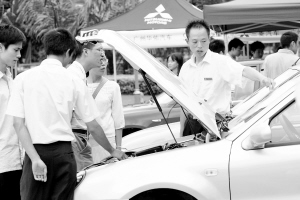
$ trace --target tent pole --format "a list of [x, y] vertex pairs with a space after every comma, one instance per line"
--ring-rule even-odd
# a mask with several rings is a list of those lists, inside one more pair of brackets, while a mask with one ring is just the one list
[[138, 71], [136, 70], [134, 70], [135, 84], [135, 89], [133, 95], [134, 93], [135, 104], [141, 103], [141, 100], [143, 100], [142, 95], [143, 97], [143, 93], [141, 92], [140, 92], [139, 88], [138, 75]]
[[228, 34], [224, 34], [224, 40], [225, 50], [224, 54], [226, 55], [228, 52], [228, 42], [229, 44], [228, 38]]
[[117, 76], [116, 78], [117, 73], [116, 66], [116, 53], [114, 48], [113, 51], [113, 62], [114, 76], [114, 81], [117, 82]]

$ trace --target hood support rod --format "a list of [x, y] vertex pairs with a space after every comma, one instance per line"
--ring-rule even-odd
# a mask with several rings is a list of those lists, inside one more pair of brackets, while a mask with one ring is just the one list
[[152, 89], [148, 81], [148, 80], [145, 75], [147, 74], [141, 69], [137, 70], [140, 72], [143, 77], [144, 80], [150, 92], [152, 97], [153, 97], [153, 101], [154, 100], [157, 107], [159, 111], [162, 115], [170, 131], [175, 142], [178, 143], [173, 133], [172, 134], [172, 130], [170, 128], [169, 124], [164, 115], [160, 106], [160, 105], [157, 100], [155, 95], [154, 94]]

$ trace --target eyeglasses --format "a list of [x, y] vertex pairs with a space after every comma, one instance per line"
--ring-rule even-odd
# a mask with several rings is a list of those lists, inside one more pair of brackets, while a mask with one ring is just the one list
[[99, 42], [97, 41], [85, 41], [87, 42], [83, 42], [82, 45], [85, 46], [89, 44], [91, 44], [95, 45]]

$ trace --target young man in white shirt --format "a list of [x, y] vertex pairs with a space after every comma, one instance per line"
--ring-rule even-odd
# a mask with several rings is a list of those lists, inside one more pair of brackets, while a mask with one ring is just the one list
[[[87, 84], [86, 75], [91, 69], [96, 68], [100, 68], [102, 63], [103, 62], [107, 62], [101, 42], [104, 42], [99, 40], [97, 41], [85, 41], [77, 42], [77, 46], [74, 57], [76, 58], [75, 60], [67, 69], [72, 75], [81, 79], [84, 84]], [[75, 136], [76, 136], [76, 140], [72, 144], [73, 149], [77, 166], [77, 171], [79, 171], [85, 167], [93, 164], [92, 148], [89, 142], [88, 143], [89, 138], [87, 130], [87, 126], [85, 124], [81, 119], [76, 112], [73, 112], [72, 120], [71, 122], [72, 130]], [[97, 142], [97, 136], [93, 136]]]
[[226, 54], [232, 58], [232, 59], [237, 60], [237, 57], [241, 55], [242, 53], [242, 51], [244, 44], [241, 40], [237, 38], [233, 38], [228, 44], [228, 54]]
[[[207, 101], [213, 110], [221, 115], [225, 115], [230, 112], [231, 90], [231, 84], [236, 85], [241, 85], [242, 76], [246, 77], [254, 81], [259, 81], [269, 87], [273, 87], [274, 81], [262, 75], [257, 71], [249, 67], [245, 67], [227, 56], [222, 55], [209, 51], [209, 45], [210, 41], [209, 38], [210, 32], [209, 25], [203, 20], [197, 20], [189, 23], [186, 28], [187, 43], [193, 54], [191, 58], [183, 65], [179, 75], [180, 78], [198, 98], [199, 102]], [[184, 128], [191, 127], [185, 125], [187, 119], [181, 110], [180, 119], [180, 135], [188, 135], [193, 133], [193, 131], [189, 130], [184, 131]], [[192, 129], [196, 133], [201, 132], [202, 128], [197, 122], [196, 125]], [[192, 116], [188, 117], [192, 119]]]
[[268, 55], [265, 59], [262, 68], [263, 68], [263, 72], [267, 77], [271, 78], [275, 78], [284, 72], [297, 62], [299, 58], [296, 54], [298, 49], [299, 49], [299, 37], [296, 33], [292, 32], [286, 32], [281, 36], [280, 41], [282, 49], [278, 50], [278, 52], [273, 54]]
[[13, 83], [9, 67], [14, 67], [17, 62], [21, 56], [20, 52], [23, 44], [26, 40], [25, 36], [20, 30], [13, 26], [9, 25], [0, 25], [0, 191], [1, 199], [12, 199], [16, 200], [21, 199], [20, 194], [20, 180], [22, 172], [22, 150], [16, 133], [13, 127], [13, 117], [5, 115], [6, 110], [10, 95], [12, 91]]
[[74, 139], [74, 135], [71, 128], [71, 120], [73, 107], [86, 124], [90, 132], [94, 135], [98, 135], [99, 143], [109, 152], [115, 157], [119, 159], [126, 159], [127, 157], [124, 153], [113, 148], [108, 141], [101, 128], [95, 119], [99, 115], [97, 108], [84, 83], [79, 79], [73, 76], [72, 77], [65, 67], [71, 60], [72, 54], [75, 48], [75, 40], [68, 30], [60, 28], [49, 31], [44, 37], [44, 48], [48, 57], [38, 67], [24, 72], [16, 77], [15, 82], [15, 87], [11, 96], [7, 110], [8, 115], [14, 116], [14, 127], [26, 151], [22, 176], [21, 181], [21, 196], [23, 200], [46, 199], [56, 199], [73, 200], [76, 181], [76, 163], [74, 157], [71, 143]]

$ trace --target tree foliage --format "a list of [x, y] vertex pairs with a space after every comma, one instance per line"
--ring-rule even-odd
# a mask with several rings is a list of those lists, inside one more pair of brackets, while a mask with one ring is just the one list
[[130, 10], [136, 6], [138, 4], [144, 1], [145, 0], [93, 0], [87, 0], [85, 4], [88, 26], [89, 26], [106, 21], [114, 17], [116, 17]]
[[46, 1], [36, 0], [25, 0], [21, 2], [17, 12], [18, 12], [18, 16], [16, 20], [21, 26], [23, 30], [25, 30], [26, 35], [34, 40], [40, 41], [43, 37], [46, 32], [50, 30], [55, 28], [62, 27], [67, 29], [74, 35], [82, 28], [86, 26], [83, 9], [79, 7], [75, 7], [74, 1], [70, 0], [65, 0], [61, 1], [57, 0], [50, 0]]

